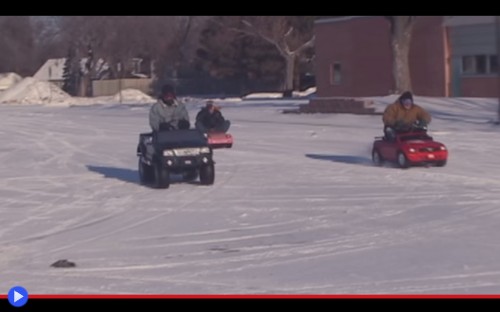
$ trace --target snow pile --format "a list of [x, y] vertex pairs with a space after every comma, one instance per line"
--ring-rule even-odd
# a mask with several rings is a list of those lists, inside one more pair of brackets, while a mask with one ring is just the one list
[[27, 77], [22, 80], [1, 94], [0, 95], [0, 103], [19, 104], [57, 104], [55, 105], [68, 104], [69, 99], [70, 101], [72, 97], [63, 91], [55, 85], [49, 82], [37, 80], [31, 77]]
[[316, 87], [311, 87], [301, 92], [293, 92], [293, 95], [299, 97], [306, 97], [314, 95], [316, 92]]
[[121, 102], [124, 103], [151, 103], [155, 102], [155, 99], [139, 90], [135, 89], [124, 89], [119, 92], [113, 96], [112, 100], [118, 102], [120, 101], [120, 94], [121, 92]]
[[[242, 99], [279, 99], [283, 98], [283, 92], [273, 92], [275, 93], [269, 92], [271, 93], [254, 93], [248, 94], [242, 97]], [[294, 98], [301, 97], [307, 97], [312, 96], [314, 95], [316, 91], [316, 87], [312, 87], [302, 92], [297, 91], [293, 91], [292, 93], [292, 97]]]
[[0, 91], [3, 91], [18, 83], [18, 82], [22, 80], [22, 77], [15, 73], [11, 72], [9, 73], [4, 73], [0, 74]]
[[283, 93], [281, 92], [277, 92], [273, 93], [256, 93], [248, 94], [242, 97], [244, 99], [262, 99], [281, 98], [283, 97]]

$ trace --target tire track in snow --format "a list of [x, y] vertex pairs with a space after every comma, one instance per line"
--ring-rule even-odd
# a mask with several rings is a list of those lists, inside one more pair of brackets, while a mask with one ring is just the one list
[[[298, 234], [295, 227], [281, 232], [275, 231], [263, 234], [259, 230], [258, 234], [239, 237], [231, 237], [224, 239], [216, 237], [212, 240], [200, 236], [204, 240], [193, 240], [192, 237], [187, 237], [185, 242], [178, 242], [156, 245], [149, 245], [144, 248], [164, 248], [181, 245], [204, 245], [234, 243], [226, 249], [235, 249], [239, 251], [223, 259], [209, 259], [208, 254], [214, 254], [213, 250], [197, 251], [186, 254], [177, 262], [172, 261], [156, 265], [143, 265], [112, 267], [105, 267], [93, 269], [84, 269], [84, 272], [102, 271], [145, 270], [164, 268], [179, 270], [185, 268], [190, 272], [173, 274], [174, 278], [194, 279], [213, 274], [230, 274], [257, 268], [267, 268], [293, 262], [305, 262], [320, 258], [347, 253], [353, 253], [370, 249], [383, 248], [409, 242], [410, 241], [423, 239], [425, 233], [436, 232], [436, 229], [443, 229], [443, 225], [451, 226], [448, 220], [436, 220], [424, 225], [418, 224], [402, 230], [390, 230], [371, 232], [362, 233], [316, 241], [309, 245], [307, 242], [279, 243], [267, 246], [245, 246], [244, 240], [290, 234]], [[320, 227], [303, 228], [302, 232], [317, 231]], [[193, 273], [191, 267], [197, 267], [201, 269]], [[329, 225], [322, 224], [322, 228], [329, 229]], [[232, 264], [238, 268], [227, 269]], [[197, 256], [200, 260], [188, 260]]]
[[[93, 220], [79, 220], [60, 229], [64, 232], [51, 232], [44, 240], [66, 235], [71, 231], [89, 230], [91, 236], [77, 237], [74, 242], [49, 248], [38, 256], [73, 248], [85, 250], [83, 244], [105, 238], [112, 240], [113, 236], [134, 229], [147, 229], [149, 222], [180, 210], [223, 215], [228, 209], [235, 223], [240, 223], [240, 228], [233, 224], [211, 231], [196, 229], [192, 232], [163, 236], [149, 236], [164, 240], [147, 245], [147, 239], [133, 250], [155, 251], [160, 247], [174, 254], [158, 263], [153, 259], [132, 266], [129, 261], [122, 265], [95, 268], [83, 266], [74, 271], [64, 270], [64, 276], [89, 277], [102, 276], [104, 271], [117, 281], [159, 282], [178, 281], [185, 284], [219, 286], [227, 291], [235, 288], [234, 284], [216, 283], [216, 275], [237, 276], [242, 273], [277, 268], [289, 264], [299, 264], [320, 259], [334, 259], [338, 255], [379, 249], [386, 250], [434, 235], [474, 230], [474, 224], [467, 225], [468, 219], [478, 219], [496, 215], [497, 202], [492, 194], [478, 189], [488, 184], [492, 190], [499, 183], [493, 179], [470, 179], [466, 176], [441, 175], [447, 171], [437, 171], [427, 178], [421, 171], [413, 170], [404, 172], [383, 168], [369, 169], [351, 164], [325, 162], [323, 175], [314, 176], [313, 181], [332, 182], [330, 188], [313, 189], [302, 201], [300, 193], [307, 187], [298, 188], [293, 175], [288, 173], [288, 179], [275, 179], [273, 175], [304, 164], [316, 174], [321, 171], [294, 150], [293, 145], [282, 143], [278, 137], [271, 137], [270, 142], [233, 150], [255, 156], [256, 161], [223, 163], [225, 183], [216, 178], [216, 187], [205, 188], [189, 185], [172, 185], [170, 190], [153, 192], [139, 187], [124, 189], [131, 198], [120, 202], [126, 206], [128, 202], [152, 196], [146, 200], [157, 200], [163, 196], [175, 204], [180, 203], [175, 209], [143, 218], [125, 218], [121, 226], [102, 233], [91, 232], [93, 226], [102, 226], [115, 219], [112, 215], [100, 214]], [[455, 278], [451, 275], [435, 284], [436, 279], [416, 279], [385, 280], [361, 283], [322, 284], [318, 285], [284, 284], [282, 289], [298, 292], [308, 289], [334, 289], [372, 292], [380, 286], [397, 291], [422, 291], [452, 287], [460, 288], [467, 280], [467, 275]], [[207, 195], [222, 190], [239, 194], [235, 196], [224, 195], [227, 202], [224, 208], [204, 209], [200, 188]], [[102, 195], [82, 198], [80, 204], [92, 203], [122, 187], [123, 183], [110, 180], [99, 180], [94, 189], [102, 189]], [[59, 139], [68, 141], [67, 154], [52, 159], [46, 166], [73, 160], [77, 155], [93, 158], [80, 153], [71, 135]], [[380, 178], [389, 188], [383, 193], [371, 192], [354, 192], [356, 188], [367, 190], [370, 178]], [[286, 187], [273, 187], [260, 198], [256, 197], [264, 188], [259, 183], [272, 178], [296, 189], [286, 193]], [[435, 200], [437, 210], [441, 199], [453, 207], [436, 219], [424, 199]], [[242, 225], [236, 214], [240, 212], [260, 214], [261, 218], [256, 224]], [[441, 182], [468, 185], [477, 189], [454, 195], [452, 188], [439, 188]], [[61, 185], [59, 181], [50, 179], [36, 183], [46, 183], [48, 188], [37, 190], [54, 195], [51, 190]], [[398, 180], [406, 176], [416, 179], [408, 188], [398, 187]], [[427, 189], [409, 193], [409, 189], [431, 179]], [[484, 277], [487, 271], [474, 275], [483, 280], [473, 284], [479, 288], [489, 283]], [[109, 162], [128, 164], [127, 157], [113, 156]], [[252, 184], [245, 175], [252, 173], [263, 178]], [[309, 210], [297, 208], [302, 203], [305, 208], [312, 203], [325, 206]], [[38, 275], [43, 279], [47, 276], [62, 276], [58, 270]], [[24, 201], [44, 195], [40, 193], [25, 193]], [[475, 199], [488, 206], [471, 209]], [[265, 213], [278, 214], [278, 221], [264, 217]], [[45, 137], [47, 145], [65, 144]], [[329, 174], [350, 176], [327, 179], [322, 176]], [[407, 218], [418, 222], [407, 226], [401, 221]], [[118, 200], [109, 203], [110, 208], [121, 206]], [[161, 193], [173, 191], [176, 195], [168, 197]], [[11, 182], [27, 180], [14, 179], [4, 184], [7, 188]], [[399, 191], [409, 196], [394, 197]], [[279, 165], [272, 160], [276, 157], [283, 163]], [[58, 198], [53, 201], [58, 204], [65, 198]], [[245, 204], [245, 200], [253, 200], [253, 205]], [[347, 209], [348, 213], [343, 217], [341, 209]], [[153, 271], [159, 268], [164, 275]], [[273, 290], [273, 286], [268, 286], [265, 291]], [[311, 140], [306, 145], [315, 146]], [[238, 192], [246, 187], [248, 192]], [[196, 201], [201, 204], [191, 207]], [[350, 226], [354, 230], [345, 232]], [[245, 142], [252, 142], [248, 136]], [[81, 183], [84, 175], [78, 177]], [[50, 204], [40, 207], [49, 208]]]
[[[172, 213], [172, 209], [167, 209], [166, 211], [153, 215], [153, 216], [140, 219], [135, 218], [132, 222], [115, 229], [102, 234], [96, 235], [83, 239], [55, 248], [50, 249], [38, 254], [38, 256], [60, 252], [77, 246], [83, 244], [107, 237], [144, 225], [152, 221], [155, 221], [159, 218]], [[190, 199], [178, 207], [176, 207], [176, 210], [181, 210], [186, 207], [197, 201], [208, 194], [215, 191], [220, 187], [229, 181], [232, 175], [231, 175], [220, 182], [216, 183], [212, 186], [208, 186], [194, 196], [188, 196], [191, 194], [199, 190], [199, 186], [195, 186], [192, 188], [188, 189], [184, 192]], [[65, 232], [76, 229], [72, 228], [70, 229], [66, 229]], [[156, 190], [160, 192], [168, 190]], [[124, 201], [130, 200], [128, 199]]]

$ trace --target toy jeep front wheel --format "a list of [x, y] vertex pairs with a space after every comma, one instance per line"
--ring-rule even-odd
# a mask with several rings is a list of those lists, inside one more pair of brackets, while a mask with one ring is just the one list
[[154, 171], [155, 187], [164, 189], [169, 187], [170, 183], [169, 171], [168, 170], [163, 164], [158, 161], [154, 163]]
[[154, 175], [153, 168], [149, 165], [143, 162], [142, 157], [139, 157], [138, 168], [140, 182], [143, 184], [147, 184], [152, 182], [154, 178]]
[[206, 185], [210, 185], [214, 183], [215, 175], [214, 165], [212, 164], [208, 164], [210, 165], [204, 165], [200, 168], [199, 172], [200, 180], [201, 184]]

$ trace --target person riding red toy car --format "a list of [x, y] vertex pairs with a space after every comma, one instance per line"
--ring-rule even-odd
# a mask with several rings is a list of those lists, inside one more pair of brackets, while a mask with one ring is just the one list
[[216, 106], [212, 100], [208, 100], [205, 106], [198, 113], [196, 117], [195, 126], [196, 128], [207, 135], [209, 145], [213, 148], [231, 148], [233, 143], [233, 136], [227, 132], [230, 126], [230, 121], [224, 118], [220, 110], [220, 107]]
[[437, 166], [446, 166], [448, 155], [448, 150], [444, 144], [433, 140], [433, 138], [427, 134], [427, 126], [431, 121], [431, 115], [424, 109], [413, 102], [413, 95], [408, 91], [402, 94], [395, 103], [388, 106], [385, 110], [382, 118], [384, 123], [384, 137], [377, 137], [372, 149], [372, 159], [375, 165], [382, 165], [384, 161], [397, 162], [401, 168], [408, 168], [409, 166], [423, 164], [433, 164]]

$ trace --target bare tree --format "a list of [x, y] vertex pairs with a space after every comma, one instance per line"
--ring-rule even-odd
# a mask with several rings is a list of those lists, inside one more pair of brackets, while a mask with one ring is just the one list
[[412, 89], [409, 61], [409, 54], [411, 42], [413, 27], [415, 22], [416, 16], [386, 16], [390, 23], [391, 35], [391, 45], [393, 53], [393, 75], [395, 82], [395, 92], [400, 93], [406, 91], [411, 91]]
[[33, 70], [33, 34], [29, 16], [0, 16], [0, 72], [10, 71], [15, 72], [23, 76], [32, 74]]
[[[103, 63], [97, 60], [103, 60], [109, 65], [112, 76], [117, 77], [122, 77], [125, 71], [130, 70], [131, 65], [128, 61], [140, 55], [155, 59], [161, 59], [165, 54], [175, 36], [176, 27], [175, 26], [176, 18], [171, 16], [64, 16], [61, 24], [64, 31], [64, 40], [67, 45], [74, 44], [79, 52], [79, 57], [88, 57], [89, 46], [92, 51], [93, 61], [84, 81], [89, 80]], [[119, 63], [122, 70], [117, 71]]]
[[31, 20], [34, 36], [34, 59], [35, 67], [38, 68], [49, 58], [61, 58], [66, 56], [68, 48], [67, 46], [61, 43], [61, 29], [59, 25], [60, 18], [56, 16], [31, 16]]
[[159, 64], [160, 68], [169, 68], [170, 70], [169, 77], [174, 80], [173, 83], [177, 86], [178, 82], [177, 80], [182, 68], [190, 66], [196, 54], [196, 51], [199, 46], [200, 35], [207, 21], [211, 17], [201, 16], [177, 16], [174, 29], [175, 29], [174, 35], [167, 48], [163, 56], [162, 60]]
[[[201, 32], [199, 40], [199, 47], [196, 52], [197, 56], [198, 66], [200, 67], [212, 77], [220, 78], [233, 76], [237, 70], [242, 69], [244, 66], [237, 66], [235, 59], [242, 61], [243, 57], [241, 52], [242, 48], [241, 39], [245, 37], [255, 39], [255, 37], [250, 37], [240, 32], [230, 31], [226, 26], [218, 22], [213, 23], [208, 23]], [[214, 21], [216, 17], [212, 17], [209, 21]], [[238, 67], [237, 69], [233, 67]]]
[[[164, 77], [169, 65], [179, 67], [190, 59], [194, 53], [198, 39], [197, 32], [200, 32], [203, 22], [208, 17], [162, 16], [62, 16], [57, 18], [57, 42], [58, 50], [44, 46], [45, 58], [49, 58], [49, 51], [63, 58], [69, 47], [75, 46], [75, 57], [79, 59], [87, 58], [88, 70], [85, 71], [82, 81], [90, 86], [91, 77], [96, 77], [96, 73], [100, 71], [99, 66], [105, 64], [109, 65], [109, 70], [111, 77], [120, 77], [133, 70], [131, 59], [136, 58], [141, 58], [155, 64], [156, 76]], [[120, 64], [121, 71], [117, 70]], [[44, 37], [40, 33], [40, 38]]]
[[284, 82], [283, 87], [284, 95], [290, 95], [294, 88], [295, 69], [297, 57], [306, 49], [313, 46], [315, 38], [312, 31], [304, 32], [297, 31], [297, 28], [292, 21], [291, 17], [283, 16], [246, 16], [242, 17], [225, 17], [214, 19], [215, 22], [220, 23], [232, 30], [260, 38], [265, 41], [274, 46], [283, 59], [285, 63]]

